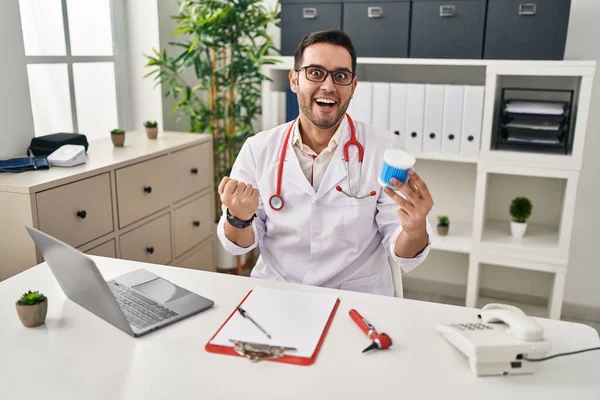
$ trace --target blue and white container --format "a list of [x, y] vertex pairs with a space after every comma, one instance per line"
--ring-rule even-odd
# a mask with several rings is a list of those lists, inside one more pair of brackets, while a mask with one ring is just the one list
[[387, 149], [384, 154], [384, 162], [380, 173], [378, 177], [378, 181], [381, 186], [388, 186], [392, 188], [391, 179], [395, 178], [405, 184], [407, 183], [409, 178], [408, 173], [410, 169], [414, 166], [416, 159], [408, 153], [404, 151], [395, 149]]

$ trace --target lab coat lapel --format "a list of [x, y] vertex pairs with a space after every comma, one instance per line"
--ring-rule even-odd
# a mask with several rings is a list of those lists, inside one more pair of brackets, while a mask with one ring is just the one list
[[[346, 177], [346, 170], [343, 158], [344, 154], [344, 146], [350, 138], [350, 129], [346, 118], [343, 122], [344, 125], [340, 139], [334, 154], [326, 171], [316, 196], [316, 201], [332, 190]], [[358, 150], [356, 146], [350, 146], [349, 151], [349, 160], [351, 165], [357, 162], [357, 158]], [[356, 169], [351, 166], [351, 173]]]
[[[301, 169], [299, 161], [290, 140], [287, 144], [286, 156], [284, 162], [284, 167], [282, 178], [282, 192], [284, 192], [286, 184], [291, 184], [310, 195], [315, 195], [315, 191]], [[277, 164], [280, 163], [278, 159]]]

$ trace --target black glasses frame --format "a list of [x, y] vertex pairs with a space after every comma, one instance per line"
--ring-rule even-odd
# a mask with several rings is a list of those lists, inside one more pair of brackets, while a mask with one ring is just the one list
[[[344, 70], [343, 69], [339, 70], [328, 70], [324, 68], [312, 65], [308, 66], [304, 66], [297, 69], [295, 71], [299, 72], [304, 69], [306, 79], [312, 82], [324, 82], [331, 73], [334, 84], [342, 86], [350, 86], [352, 83], [356, 75], [355, 72]], [[334, 77], [333, 73], [338, 72], [350, 73], [352, 78], [348, 84], [338, 83]], [[324, 76], [321, 80], [316, 80], [313, 78], [309, 78], [308, 73], [308, 68], [315, 68], [326, 72]]]

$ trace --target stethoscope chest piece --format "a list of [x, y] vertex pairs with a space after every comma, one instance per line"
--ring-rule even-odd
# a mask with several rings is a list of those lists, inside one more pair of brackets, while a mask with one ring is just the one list
[[282, 209], [284, 204], [282, 197], [276, 194], [270, 197], [269, 202], [270, 205], [273, 210], [278, 211]]

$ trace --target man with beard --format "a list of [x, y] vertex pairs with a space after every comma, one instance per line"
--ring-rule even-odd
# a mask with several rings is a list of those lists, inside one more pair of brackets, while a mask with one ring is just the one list
[[[244, 254], [259, 245], [260, 256], [251, 273], [253, 277], [392, 296], [395, 292], [389, 260], [393, 260], [392, 267], [410, 271], [421, 263], [429, 253], [431, 228], [426, 218], [434, 203], [426, 185], [414, 171], [410, 170], [408, 183], [392, 180], [395, 190], [380, 185], [377, 180], [386, 149], [403, 147], [396, 136], [353, 119], [346, 112], [358, 82], [356, 76], [356, 55], [350, 38], [340, 30], [313, 32], [302, 39], [294, 54], [294, 69], [289, 72], [289, 80], [292, 91], [297, 94], [300, 111], [298, 119], [255, 135], [246, 141], [235, 162], [231, 175], [221, 181], [218, 190], [223, 207], [223, 215], [218, 225], [218, 236], [225, 249], [235, 255]], [[349, 146], [346, 165], [344, 148], [354, 136], [361, 146]]]

